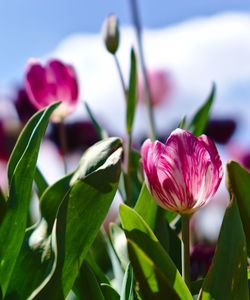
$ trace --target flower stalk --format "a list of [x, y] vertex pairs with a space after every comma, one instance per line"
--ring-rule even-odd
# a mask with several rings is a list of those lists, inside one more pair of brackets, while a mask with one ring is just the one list
[[67, 174], [67, 169], [66, 156], [65, 158], [67, 151], [67, 146], [66, 135], [65, 126], [62, 120], [59, 124], [59, 132], [61, 148], [63, 164], [64, 166], [64, 173]]
[[134, 25], [136, 33], [136, 36], [138, 47], [140, 62], [142, 73], [145, 88], [146, 104], [149, 128], [149, 136], [152, 141], [156, 140], [156, 135], [155, 122], [152, 107], [152, 102], [149, 85], [148, 79], [146, 73], [146, 67], [143, 49], [142, 40], [142, 33], [137, 4], [136, 0], [130, 0], [130, 5], [132, 18]]
[[190, 234], [189, 230], [190, 226], [189, 222], [190, 220], [190, 216], [191, 215], [183, 214], [181, 218], [182, 218], [182, 277], [188, 287], [190, 287]]

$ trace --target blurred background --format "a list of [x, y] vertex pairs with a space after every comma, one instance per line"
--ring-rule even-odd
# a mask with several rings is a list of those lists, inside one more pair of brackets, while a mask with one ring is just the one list
[[[185, 113], [189, 120], [210, 93], [213, 81], [217, 87], [216, 98], [206, 133], [217, 143], [224, 163], [230, 159], [234, 159], [250, 169], [250, 0], [190, 1], [140, 0], [138, 4], [143, 31], [143, 42], [147, 68], [153, 96], [157, 131], [160, 138], [165, 141], [172, 129], [176, 127]], [[125, 132], [125, 108], [121, 85], [113, 58], [105, 49], [102, 36], [102, 25], [108, 14], [113, 13], [119, 18], [121, 32], [118, 56], [125, 79], [128, 80], [130, 50], [132, 46], [136, 47], [134, 30], [131, 25], [130, 2], [126, 0], [75, 0], [71, 1], [61, 0], [24, 0], [0, 1], [1, 16], [0, 21], [0, 141], [1, 187], [7, 186], [4, 173], [8, 157], [20, 129], [34, 112], [23, 87], [23, 80], [26, 63], [29, 58], [36, 57], [44, 61], [50, 57], [56, 57], [74, 65], [77, 72], [80, 85], [81, 99], [87, 101], [97, 119], [110, 134], [124, 136]], [[84, 149], [96, 141], [97, 137], [90, 123], [84, 106], [80, 102], [77, 111], [67, 119], [69, 140], [69, 149], [68, 162], [71, 168], [75, 167]], [[56, 125], [48, 130], [48, 139], [44, 142], [39, 159], [39, 167], [47, 174], [47, 178], [51, 183], [62, 175], [63, 167], [58, 149], [58, 131]], [[215, 210], [212, 202], [209, 215], [201, 210], [200, 226], [208, 231], [207, 235], [216, 237], [218, 228], [227, 198], [225, 184], [221, 185]], [[134, 134], [134, 146], [138, 148], [147, 135], [147, 127], [143, 102], [144, 94], [139, 73], [139, 97]], [[215, 217], [214, 222], [210, 221], [211, 209]]]

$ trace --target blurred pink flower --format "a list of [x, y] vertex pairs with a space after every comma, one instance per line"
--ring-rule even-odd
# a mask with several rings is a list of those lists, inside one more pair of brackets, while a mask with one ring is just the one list
[[59, 101], [63, 102], [55, 111], [52, 116], [52, 120], [55, 122], [59, 122], [71, 113], [76, 107], [78, 100], [78, 85], [75, 71], [71, 65], [67, 65], [56, 59], [50, 59], [44, 67], [38, 60], [31, 59], [27, 65], [25, 76], [25, 85], [27, 93], [31, 102], [35, 108], [40, 109], [45, 107], [55, 102]]
[[203, 135], [197, 138], [192, 134], [185, 130], [181, 129], [177, 129], [172, 132], [165, 145], [158, 141], [152, 143], [149, 139], [144, 142], [141, 151], [142, 160], [146, 184], [155, 201], [163, 208], [183, 214], [191, 214], [208, 203], [217, 190], [223, 176], [222, 164], [216, 148], [214, 144], [207, 136]]
[[227, 145], [226, 149], [229, 155], [230, 159], [234, 160], [240, 164], [250, 172], [250, 148], [245, 145], [238, 143], [235, 142], [231, 142], [231, 143]]
[[[156, 106], [161, 104], [162, 103], [166, 100], [168, 100], [173, 90], [173, 83], [170, 74], [164, 70], [160, 70], [148, 71], [147, 72], [147, 77], [149, 85], [150, 93], [152, 101], [152, 106]], [[140, 101], [146, 101], [145, 89], [142, 80], [139, 80], [138, 91], [138, 97]]]

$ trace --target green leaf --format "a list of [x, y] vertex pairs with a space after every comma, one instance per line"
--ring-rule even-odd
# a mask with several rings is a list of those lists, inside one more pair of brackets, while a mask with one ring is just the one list
[[12, 272], [14, 267], [24, 238], [31, 195], [32, 185], [35, 171], [39, 148], [51, 114], [59, 104], [57, 103], [37, 113], [29, 122], [22, 132], [13, 151], [10, 159], [8, 173], [10, 186], [9, 197], [7, 204], [8, 208], [4, 219], [0, 227], [0, 283], [3, 295], [4, 296], [6, 292]]
[[216, 85], [213, 83], [212, 89], [210, 94], [207, 100], [201, 108], [200, 108], [191, 121], [187, 129], [189, 131], [193, 133], [197, 137], [204, 133], [205, 129], [206, 129], [207, 123], [209, 119], [209, 115], [210, 111], [214, 98], [216, 90]]
[[36, 170], [34, 178], [36, 184], [37, 190], [37, 194], [39, 198], [41, 197], [44, 192], [48, 187], [49, 186], [47, 182], [43, 176], [41, 172], [37, 166], [36, 169]]
[[[51, 250], [50, 247], [51, 237], [49, 236], [51, 233], [58, 209], [61, 203], [70, 189], [70, 182], [73, 175], [72, 173], [67, 175], [46, 189], [40, 200], [40, 205], [42, 218], [40, 223], [26, 231], [25, 237], [11, 280], [10, 286], [7, 292], [9, 297], [13, 297], [22, 299], [22, 297], [27, 298], [32, 292], [46, 277], [52, 268], [53, 260], [54, 257], [50, 255]], [[83, 178], [89, 169], [85, 168], [86, 163], [81, 171]], [[106, 159], [108, 156], [110, 152], [106, 151]], [[105, 148], [99, 148], [101, 153]], [[103, 156], [102, 162], [104, 162], [104, 158]], [[100, 167], [99, 163], [96, 167]], [[96, 149], [94, 144], [93, 149]], [[106, 144], [105, 140], [103, 143]], [[79, 169], [77, 171], [79, 174]]]
[[175, 218], [177, 214], [169, 211], [165, 211], [159, 207], [153, 199], [147, 188], [146, 184], [144, 183], [139, 197], [135, 207], [135, 211], [139, 214], [155, 233], [162, 245], [169, 254], [175, 263], [179, 270], [180, 269], [181, 261], [181, 243], [179, 239], [172, 228], [168, 225], [167, 218], [171, 220]]
[[147, 188], [146, 184], [144, 183], [141, 190], [138, 200], [135, 207], [135, 211], [139, 214], [150, 227], [154, 231], [157, 214], [158, 207], [156, 203], [153, 199]]
[[114, 274], [114, 278], [112, 282], [112, 286], [120, 293], [122, 286], [122, 285], [124, 274], [121, 264], [112, 246], [110, 241], [106, 235], [103, 235], [109, 255], [109, 257], [111, 261], [113, 274]]
[[70, 173], [55, 183], [51, 186], [47, 188], [41, 197], [40, 202], [40, 209], [42, 217], [44, 217], [47, 223], [48, 227], [47, 232], [51, 233], [58, 209], [61, 203], [65, 197], [70, 188], [70, 182], [72, 178], [73, 174], [74, 173]]
[[[141, 253], [143, 257], [142, 259], [149, 266], [153, 264], [150, 268], [157, 269], [164, 274], [163, 275], [170, 284], [170, 288], [175, 290], [181, 299], [193, 299], [186, 285], [182, 279], [177, 269], [169, 256], [165, 251], [150, 228], [141, 217], [135, 211], [128, 207], [124, 205], [120, 205], [120, 215], [123, 229], [124, 229], [127, 239], [136, 244], [137, 246], [131, 244], [132, 249], [135, 261], [140, 261], [140, 255], [134, 254], [134, 252]], [[138, 274], [136, 268], [139, 264], [134, 265], [132, 260], [132, 264], [135, 275]], [[144, 284], [145, 280], [140, 283]], [[139, 246], [139, 250], [135, 247]], [[148, 286], [145, 286], [146, 291]], [[140, 252], [145, 252], [145, 256], [143, 253]], [[171, 293], [173, 291], [168, 291]], [[163, 280], [162, 278], [159, 280]]]
[[119, 259], [124, 270], [126, 269], [129, 262], [127, 251], [127, 242], [125, 234], [123, 230], [117, 225], [113, 223], [111, 223], [110, 226], [110, 236], [112, 244]]
[[86, 109], [91, 120], [93, 125], [95, 128], [100, 139], [104, 139], [108, 138], [108, 134], [107, 133], [100, 125], [95, 118], [88, 104], [84, 101], [83, 103]]
[[137, 87], [136, 89], [137, 74], [136, 59], [135, 54], [133, 48], [131, 50], [131, 55], [130, 59], [131, 63], [130, 68], [130, 74], [128, 91], [127, 104], [127, 132], [130, 133], [131, 133], [133, 124], [136, 106], [137, 98]]
[[177, 300], [181, 299], [173, 288], [172, 284], [155, 264], [150, 257], [148, 257], [144, 251], [135, 243], [129, 240], [128, 241], [128, 250], [130, 259], [133, 266], [134, 272], [136, 277], [139, 282], [140, 288], [139, 292], [143, 297], [144, 300], [159, 299], [166, 299]]
[[6, 200], [4, 194], [1, 189], [0, 187], [0, 226], [5, 216], [7, 209], [7, 205]]
[[181, 121], [177, 127], [183, 129], [185, 125], [186, 121], [186, 116], [184, 115], [181, 120]]
[[85, 177], [89, 174], [93, 172], [103, 165], [107, 159], [107, 157], [117, 150], [121, 145], [121, 139], [116, 137], [112, 137], [101, 140], [89, 148], [83, 155], [80, 162], [79, 166], [74, 175], [72, 179], [71, 184], [75, 183], [79, 178], [83, 178]]
[[249, 299], [248, 294], [247, 271], [247, 263], [246, 242], [237, 204], [236, 200], [234, 198], [231, 202], [225, 213], [223, 222], [220, 233], [216, 251], [210, 271], [204, 281], [202, 288], [202, 292], [199, 298], [203, 300], [218, 299], [225, 299], [229, 300], [238, 299], [242, 299], [246, 300]]
[[130, 264], [128, 264], [126, 270], [123, 281], [122, 289], [121, 294], [121, 300], [132, 300], [133, 298], [133, 283], [134, 285], [133, 273], [132, 268]]
[[236, 162], [232, 161], [227, 165], [228, 176], [230, 188], [233, 193], [236, 197], [241, 219], [243, 226], [247, 242], [247, 248], [248, 256], [250, 256], [250, 174], [240, 165]]
[[67, 296], [74, 283], [79, 271], [81, 265], [91, 245], [95, 238], [113, 200], [118, 184], [120, 174], [122, 149], [120, 147], [112, 153], [100, 167], [87, 176], [76, 181], [58, 209], [57, 217], [54, 226], [52, 236], [52, 245], [56, 255], [56, 264], [50, 275], [33, 294], [29, 299], [60, 299]]
[[26, 299], [41, 282], [45, 279], [52, 267], [54, 259], [53, 253], [50, 248], [51, 240], [48, 231], [47, 232], [48, 227], [46, 222], [43, 217], [38, 224], [26, 230], [24, 240], [16, 263], [11, 278], [7, 291], [5, 298], [6, 300], [11, 299], [17, 300]]
[[107, 284], [101, 284], [101, 289], [104, 296], [106, 300], [120, 300], [120, 296], [116, 290], [109, 285]]
[[89, 265], [85, 262], [83, 262], [83, 263], [78, 276], [75, 282], [74, 287], [74, 292], [79, 299], [90, 299], [101, 300], [105, 300], [100, 287], [94, 274]]
[[86, 257], [85, 260], [91, 268], [95, 275], [99, 283], [103, 283], [110, 284], [110, 283], [107, 277], [100, 267], [96, 262], [90, 253], [91, 252], [89, 252]]

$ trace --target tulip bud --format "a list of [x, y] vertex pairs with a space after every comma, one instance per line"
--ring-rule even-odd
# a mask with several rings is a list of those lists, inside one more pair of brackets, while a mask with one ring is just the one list
[[115, 54], [119, 45], [119, 29], [117, 17], [114, 15], [109, 15], [106, 19], [104, 23], [103, 29], [103, 33], [105, 44], [107, 49], [110, 53]]
[[172, 132], [165, 145], [158, 141], [153, 143], [149, 140], [145, 141], [141, 150], [142, 160], [146, 184], [154, 200], [163, 208], [183, 214], [191, 214], [208, 203], [217, 190], [223, 176], [223, 170], [220, 158], [214, 143], [205, 134], [197, 138], [192, 134], [184, 129], [177, 129]]

